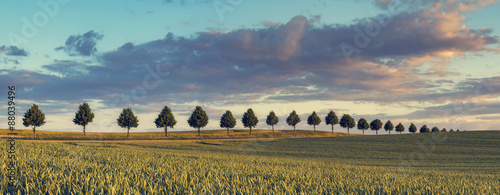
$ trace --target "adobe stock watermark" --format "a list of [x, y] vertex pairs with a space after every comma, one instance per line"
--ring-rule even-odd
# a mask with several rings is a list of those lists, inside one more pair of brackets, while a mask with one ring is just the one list
[[214, 1], [212, 4], [218, 16], [220, 21], [223, 22], [225, 18], [224, 15], [227, 12], [233, 12], [235, 8], [236, 7], [242, 4], [243, 0], [214, 0]]
[[[117, 96], [111, 103], [111, 108], [117, 108], [121, 106], [130, 107], [131, 104], [140, 102], [145, 101], [148, 95], [148, 91], [155, 90], [159, 85], [163, 83], [163, 79], [169, 76], [171, 72], [164, 72], [160, 70], [160, 64], [156, 64], [153, 70], [149, 65], [144, 66], [147, 73], [143, 78], [141, 84], [136, 86]], [[108, 118], [105, 118], [102, 123], [99, 124], [99, 130], [104, 128], [108, 130], [116, 128], [116, 125], [108, 125], [104, 124], [104, 121], [112, 121]]]
[[[413, 172], [415, 167], [423, 163], [424, 160], [434, 153], [437, 144], [444, 143], [448, 138], [448, 133], [444, 132], [431, 132], [429, 137], [423, 140], [419, 140], [415, 141], [415, 142], [419, 149], [412, 151], [409, 155], [407, 159], [400, 155], [399, 159], [400, 163], [397, 171], [396, 178], [390, 185], [394, 185], [397, 180], [403, 180], [407, 177]], [[460, 117], [470, 115], [470, 112], [478, 108], [479, 104], [478, 102], [470, 103], [462, 102], [461, 104], [456, 106], [452, 109], [447, 111], [443, 116], [443, 118], [448, 118], [452, 116], [456, 116]], [[487, 78], [485, 79], [481, 79], [473, 88], [475, 97], [496, 93], [498, 91], [493, 84], [493, 78]], [[458, 129], [462, 123], [462, 121], [456, 121], [450, 129]], [[390, 170], [385, 174], [389, 175], [394, 174]], [[408, 170], [405, 173], [404, 169]]]
[[16, 174], [17, 161], [16, 150], [16, 140], [14, 136], [18, 134], [14, 132], [15, 128], [16, 111], [15, 102], [15, 94], [16, 86], [8, 86], [8, 94], [7, 99], [9, 100], [7, 104], [8, 105], [7, 109], [8, 115], [8, 124], [9, 130], [7, 142], [7, 151], [8, 155], [7, 170], [8, 187], [11, 188], [16, 186], [17, 179]]
[[[459, 104], [455, 105], [454, 105], [453, 109], [449, 110], [447, 110], [445, 114], [444, 113], [443, 118], [450, 118], [454, 116], [458, 118], [463, 118], [463, 117], [471, 114], [471, 112], [479, 108], [480, 106], [479, 102], [478, 101], [470, 102], [466, 102], [464, 101]], [[483, 78], [477, 83], [473, 89], [474, 91], [474, 96], [477, 97], [485, 95], [489, 95], [498, 92], [498, 91], [492, 83], [493, 83], [493, 79], [491, 78]], [[462, 123], [462, 122], [463, 121], [459, 120], [453, 124], [452, 129], [458, 129]]]
[[388, 13], [387, 16], [379, 15], [372, 20], [366, 22], [363, 29], [359, 27], [354, 27], [355, 34], [353, 40], [354, 45], [344, 42], [342, 42], [339, 46], [345, 59], [350, 63], [351, 57], [355, 54], [361, 54], [363, 49], [369, 46], [372, 40], [381, 34], [383, 28], [387, 28], [392, 20], [392, 16]]
[[18, 46], [22, 44], [28, 44], [29, 40], [35, 37], [38, 33], [40, 28], [44, 27], [49, 23], [50, 19], [54, 17], [59, 13], [61, 5], [67, 4], [71, 0], [39, 0], [38, 5], [41, 9], [33, 14], [30, 18], [22, 17], [21, 20], [23, 23], [19, 33], [10, 32], [7, 36], [9, 41], [10, 41], [10, 45], [16, 45]]

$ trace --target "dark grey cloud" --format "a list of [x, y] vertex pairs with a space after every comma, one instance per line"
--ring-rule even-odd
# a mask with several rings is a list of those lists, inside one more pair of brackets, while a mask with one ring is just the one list
[[[38, 94], [38, 98], [68, 100], [85, 98], [106, 100], [109, 104], [122, 96], [144, 96], [137, 104], [142, 101], [153, 102], [162, 102], [169, 101], [179, 103], [197, 101], [203, 103], [232, 104], [248, 102], [257, 99], [261, 102], [324, 100], [342, 100], [388, 102], [415, 101], [443, 101], [469, 97], [473, 89], [464, 82], [456, 84], [449, 92], [438, 89], [443, 82], [434, 83], [428, 79], [428, 71], [446, 72], [446, 68], [435, 67], [431, 70], [416, 70], [422, 65], [416, 59], [427, 59], [431, 60], [445, 58], [441, 53], [452, 52], [458, 53], [491, 51], [488, 46], [498, 43], [498, 38], [490, 35], [491, 31], [468, 29], [453, 29], [463, 24], [456, 17], [439, 18], [431, 11], [419, 11], [411, 13], [405, 12], [356, 20], [352, 24], [315, 26], [306, 17], [296, 16], [287, 23], [256, 29], [238, 29], [228, 32], [201, 32], [190, 38], [175, 36], [170, 33], [164, 38], [140, 44], [126, 43], [113, 51], [105, 52], [98, 56], [98, 65], [89, 66], [85, 64], [71, 61], [57, 61], [43, 67], [61, 76], [50, 76], [40, 77], [45, 84], [36, 85], [31, 93]], [[70, 37], [67, 42], [71, 51], [84, 55], [95, 53], [95, 43], [103, 36], [90, 30], [87, 34]], [[341, 48], [343, 42], [360, 50], [347, 60]], [[368, 44], [362, 47], [356, 44], [357, 38], [361, 37], [360, 30], [371, 36]], [[448, 25], [447, 21], [455, 25], [446, 26], [450, 32], [443, 37], [442, 25]], [[14, 74], [26, 74], [38, 77], [38, 73], [14, 72]], [[377, 34], [371, 27], [377, 26], [381, 29]], [[470, 85], [478, 81], [467, 81]]]
[[75, 77], [82, 76], [88, 73], [89, 72], [85, 69], [88, 67], [84, 64], [78, 63], [73, 61], [65, 60], [55, 60], [53, 64], [41, 66], [44, 68], [52, 72], [61, 74], [61, 76], [66, 77]]
[[92, 30], [87, 32], [82, 35], [71, 35], [66, 41], [64, 46], [61, 46], [54, 49], [57, 51], [63, 51], [67, 53], [68, 55], [73, 56], [89, 56], [95, 54], [97, 51], [96, 46], [98, 41], [100, 41], [103, 37], [103, 35], [98, 33]]
[[5, 53], [6, 55], [13, 56], [28, 56], [28, 52], [25, 50], [16, 46], [9, 46], [3, 45], [1, 46], [0, 47], [0, 53]]
[[440, 118], [449, 119], [453, 117], [458, 117], [467, 118], [471, 119], [472, 116], [477, 115], [497, 114], [500, 109], [500, 102], [478, 102], [474, 103], [470, 102], [468, 103], [453, 103], [437, 106], [429, 106], [422, 109], [405, 115], [397, 116], [390, 116], [390, 118], [398, 118], [417, 119]]
[[[481, 117], [477, 117], [478, 119], [483, 120], [489, 120], [498, 121], [500, 118], [499, 116], [485, 116]], [[495, 127], [498, 128], [498, 126]]]

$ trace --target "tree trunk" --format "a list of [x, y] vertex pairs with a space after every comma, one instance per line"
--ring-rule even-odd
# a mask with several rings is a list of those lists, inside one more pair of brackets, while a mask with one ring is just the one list
[[272, 131], [274, 134], [274, 125], [272, 125]]
[[348, 132], [349, 135], [349, 128], [347, 128]]
[[227, 135], [229, 135], [229, 127], [227, 127]]
[[198, 128], [198, 136], [200, 136], [200, 128]]
[[294, 124], [294, 132], [296, 132], [296, 129]]
[[165, 136], [167, 136], [168, 127], [166, 125], [165, 128]]
[[332, 133], [334, 132], [334, 125], [333, 124], [331, 125]]
[[400, 135], [402, 133], [400, 130]]
[[36, 126], [34, 126], [33, 129], [34, 135], [34, 139], [36, 139]]
[[376, 130], [376, 135], [378, 135], [378, 130]]
[[391, 131], [389, 129], [389, 135]]
[[250, 135], [251, 133], [252, 127], [250, 127]]
[[314, 130], [315, 132], [315, 125], [313, 125]]
[[130, 127], [127, 127], [127, 139], [129, 139], [129, 133]]
[[363, 136], [364, 134], [364, 128], [363, 130]]
[[86, 130], [85, 132], [86, 126], [84, 124], [83, 128], [84, 136], [86, 135]]

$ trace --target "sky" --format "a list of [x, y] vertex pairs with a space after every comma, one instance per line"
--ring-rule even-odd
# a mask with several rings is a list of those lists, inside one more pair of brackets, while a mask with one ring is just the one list
[[[16, 85], [17, 129], [29, 129], [22, 125], [22, 115], [35, 103], [46, 115], [46, 124], [38, 129], [56, 131], [82, 131], [82, 127], [72, 122], [79, 104], [87, 101], [95, 114], [95, 119], [87, 128], [87, 132], [126, 132], [115, 123], [123, 108], [130, 107], [139, 118], [139, 126], [130, 132], [161, 131], [153, 122], [164, 106], [171, 108], [178, 122], [173, 130], [194, 130], [187, 124], [187, 119], [197, 105], [202, 106], [209, 116], [209, 123], [203, 130], [219, 129], [220, 116], [229, 109], [237, 120], [236, 128], [243, 128], [241, 117], [248, 108], [252, 108], [260, 121], [256, 128], [271, 129], [264, 121], [271, 110], [279, 117], [278, 129], [294, 129], [286, 124], [286, 118], [294, 109], [303, 121], [296, 126], [300, 129], [313, 129], [307, 123], [307, 117], [315, 110], [323, 121], [316, 129], [330, 131], [323, 118], [332, 110], [339, 118], [346, 113], [356, 119], [391, 121], [395, 125], [401, 122], [407, 129], [412, 122], [419, 127], [425, 124], [430, 127], [467, 130], [498, 130], [500, 126], [500, 22], [500, 4], [498, 0], [330, 0], [274, 0], [260, 1], [238, 0], [115, 0], [106, 1], [41, 0], [36, 1], [11, 1], [0, 8], [2, 15], [0, 33], [0, 78], [3, 94], [7, 96], [7, 86]], [[0, 128], [7, 128], [6, 110], [0, 120]], [[7, 110], [7, 101], [2, 102], [0, 109]], [[335, 131], [346, 132], [337, 124]], [[358, 129], [350, 133], [362, 133]]]

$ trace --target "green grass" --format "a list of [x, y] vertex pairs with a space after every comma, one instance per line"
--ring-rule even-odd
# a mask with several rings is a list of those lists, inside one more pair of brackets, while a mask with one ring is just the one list
[[[484, 132], [459, 132], [440, 134], [388, 135], [269, 139], [187, 140], [75, 141], [38, 141], [24, 140], [18, 141], [18, 160], [19, 192], [27, 194], [92, 194], [96, 193], [113, 194], [368, 194], [500, 194], [500, 168], [499, 131], [486, 131]], [[0, 191], [7, 195], [5, 165], [0, 172]], [[424, 154], [421, 160], [408, 161], [408, 157], [412, 154]], [[7, 161], [5, 151], [0, 156], [1, 161]], [[419, 147], [417, 142], [424, 142], [424, 148]]]

